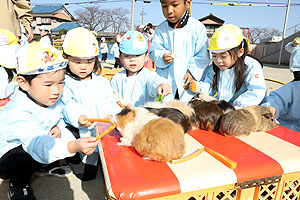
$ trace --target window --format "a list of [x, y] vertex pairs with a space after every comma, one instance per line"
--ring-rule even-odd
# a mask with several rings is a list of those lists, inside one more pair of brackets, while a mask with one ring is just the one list
[[41, 18], [42, 25], [43, 24], [51, 24], [51, 19], [49, 18]]

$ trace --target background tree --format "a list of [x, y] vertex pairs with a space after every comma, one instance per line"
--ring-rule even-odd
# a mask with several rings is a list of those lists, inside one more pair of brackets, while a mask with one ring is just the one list
[[273, 36], [281, 36], [280, 31], [276, 29], [255, 27], [254, 27], [249, 30], [251, 30], [250, 43], [258, 43], [262, 41], [264, 39], [266, 39]]
[[102, 9], [98, 6], [88, 6], [81, 9], [79, 9], [75, 11], [76, 17], [79, 23], [84, 27], [92, 31], [104, 31], [108, 29], [112, 24], [111, 19], [111, 10], [109, 9]]
[[125, 31], [129, 30], [130, 25], [129, 24], [129, 18], [127, 16], [129, 13], [128, 9], [125, 9], [121, 7], [117, 7], [119, 8], [112, 9], [111, 12], [111, 18], [112, 24], [111, 28], [113, 33], [118, 33], [127, 32]]

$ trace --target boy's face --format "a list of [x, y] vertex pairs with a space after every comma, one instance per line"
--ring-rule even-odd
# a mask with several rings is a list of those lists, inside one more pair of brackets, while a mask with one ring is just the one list
[[130, 55], [122, 53], [120, 55], [120, 60], [123, 66], [127, 69], [128, 73], [128, 76], [135, 76], [138, 72], [144, 65], [147, 59], [146, 54], [136, 55]]
[[40, 74], [33, 79], [32, 80], [30, 84], [21, 76], [17, 77], [17, 81], [18, 81], [20, 87], [24, 90], [28, 92], [28, 93], [40, 106], [45, 107], [51, 106], [55, 104], [59, 99], [60, 98], [63, 91], [65, 71], [64, 69], [55, 72], [51, 72], [43, 74]]
[[68, 58], [68, 63], [70, 71], [77, 76], [82, 80], [89, 80], [90, 78], [90, 74], [93, 72], [95, 63], [95, 58], [87, 59], [82, 59], [70, 56]]
[[180, 19], [183, 15], [187, 8], [188, 9], [189, 9], [191, 4], [191, 0], [186, 0], [186, 3], [184, 3], [184, 0], [160, 0], [164, 17], [170, 22], [173, 23], [179, 22]]

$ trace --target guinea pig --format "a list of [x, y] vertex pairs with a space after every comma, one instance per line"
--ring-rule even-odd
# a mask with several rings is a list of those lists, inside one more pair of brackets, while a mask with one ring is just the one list
[[148, 157], [156, 161], [165, 162], [180, 158], [184, 155], [185, 151], [184, 130], [180, 125], [175, 123], [171, 120], [167, 118], [156, 118], [158, 119], [153, 119], [143, 126], [142, 130], [138, 133], [136, 135], [133, 141], [133, 145], [136, 151], [141, 155], [145, 157]]
[[196, 99], [196, 98], [190, 101], [190, 103], [192, 108], [194, 109], [195, 115], [194, 121], [192, 123], [196, 128], [209, 131], [217, 131], [219, 128], [219, 120], [222, 115], [232, 110], [234, 110], [234, 108], [230, 103], [223, 100], [219, 101], [215, 100], [208, 101], [208, 102], [201, 99]]
[[234, 110], [227, 113], [221, 116], [220, 120], [219, 131], [222, 135], [227, 136], [246, 136], [253, 132], [263, 131], [270, 130], [276, 127], [276, 122], [274, 117], [269, 108], [261, 106], [255, 105], [253, 106], [249, 106], [242, 109]]
[[117, 144], [125, 146], [132, 146], [132, 143], [135, 136], [138, 133], [142, 130], [143, 126], [153, 119], [159, 118], [158, 116], [152, 113], [151, 113], [146, 109], [142, 107], [135, 107], [129, 108], [131, 107], [125, 107], [121, 112], [114, 116], [114, 121], [116, 122], [117, 128], [122, 136], [120, 140], [122, 140]]
[[186, 116], [180, 111], [178, 109], [172, 108], [159, 108], [143, 107], [145, 108], [152, 113], [157, 115], [160, 117], [167, 118], [171, 120], [177, 124], [181, 125], [184, 130], [185, 134], [186, 133], [190, 130], [190, 123]]
[[[178, 110], [185, 115], [186, 119], [188, 122], [190, 128], [187, 129], [192, 129], [193, 125], [192, 122], [194, 122], [195, 114], [194, 109], [188, 103], [178, 100], [172, 100], [172, 101], [165, 103], [152, 102], [145, 105], [146, 107], [151, 108], [173, 108]], [[186, 133], [186, 128], [184, 128], [184, 129]]]

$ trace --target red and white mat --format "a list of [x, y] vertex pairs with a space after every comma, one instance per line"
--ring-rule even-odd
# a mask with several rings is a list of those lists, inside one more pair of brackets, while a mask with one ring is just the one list
[[[194, 130], [185, 135], [186, 147], [186, 155], [192, 154], [195, 150], [207, 147], [238, 163], [235, 169], [229, 168], [208, 153], [204, 152], [195, 158], [178, 164], [165, 163], [144, 159], [131, 147], [118, 146], [120, 136], [118, 132], [113, 131], [103, 139], [99, 146], [100, 150], [100, 155], [109, 196], [119, 199], [148, 199], [194, 191], [214, 187], [269, 177], [292, 173], [300, 171], [300, 133], [280, 126], [270, 131], [266, 132], [253, 133], [249, 136], [236, 138], [234, 137], [225, 137], [217, 133], [200, 130]], [[100, 134], [107, 127], [99, 122], [96, 126]]]

